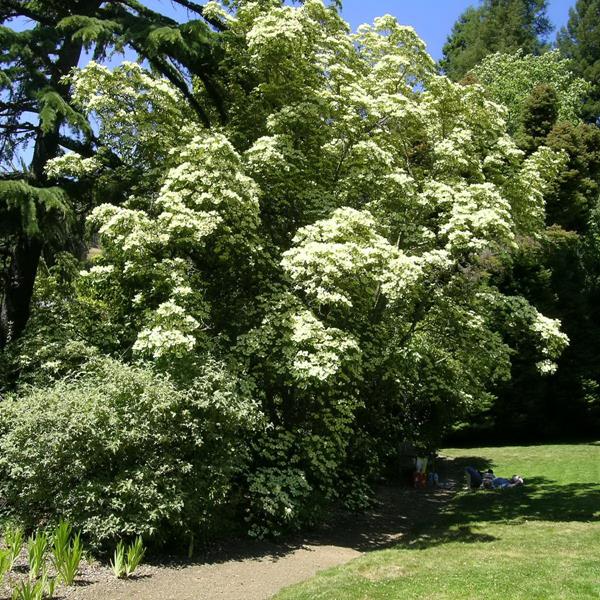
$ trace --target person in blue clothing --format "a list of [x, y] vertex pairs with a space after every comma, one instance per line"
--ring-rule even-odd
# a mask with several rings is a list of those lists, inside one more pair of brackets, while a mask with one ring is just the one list
[[492, 482], [492, 489], [502, 489], [514, 487], [518, 486], [523, 485], [524, 482], [522, 477], [518, 475], [512, 475], [514, 476], [510, 479], [499, 477], [494, 478]]
[[510, 488], [523, 485], [523, 477], [516, 475], [509, 479], [500, 477], [496, 477], [491, 469], [484, 472], [479, 471], [473, 467], [469, 466], [464, 469], [468, 487], [472, 489], [478, 489], [482, 487], [485, 489], [501, 489]]

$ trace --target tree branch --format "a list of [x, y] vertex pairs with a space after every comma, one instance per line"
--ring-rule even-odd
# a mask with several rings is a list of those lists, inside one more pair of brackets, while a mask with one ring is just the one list
[[6, 7], [12, 9], [16, 15], [13, 16], [23, 16], [32, 19], [32, 20], [50, 27], [56, 26], [53, 20], [37, 12], [31, 10], [27, 5], [9, 0], [3, 0]]
[[154, 68], [155, 68], [171, 82], [182, 94], [207, 128], [211, 127], [210, 119], [204, 109], [190, 91], [184, 81], [179, 78], [169, 64], [163, 60], [157, 57], [150, 57], [147, 53], [143, 52], [139, 45], [131, 43], [132, 47], [142, 56], [145, 56]]
[[205, 21], [212, 25], [219, 31], [227, 31], [229, 28], [226, 23], [206, 16], [204, 10], [204, 6], [198, 4], [190, 0], [172, 0], [173, 2], [182, 6], [189, 10], [194, 12], [201, 16]]

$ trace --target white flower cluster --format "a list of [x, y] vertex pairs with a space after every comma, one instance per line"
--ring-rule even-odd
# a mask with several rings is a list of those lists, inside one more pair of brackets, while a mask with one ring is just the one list
[[98, 123], [97, 136], [102, 144], [118, 156], [124, 164], [139, 168], [141, 161], [149, 169], [162, 166], [166, 152], [172, 147], [183, 143], [190, 131], [196, 129], [195, 116], [189, 109], [180, 92], [164, 78], [151, 73], [139, 64], [126, 61], [112, 71], [106, 67], [92, 61], [82, 69], [75, 69], [70, 79], [72, 85], [74, 102], [93, 120]]
[[511, 207], [508, 201], [504, 198], [492, 183], [470, 185], [454, 194], [450, 218], [441, 228], [441, 233], [447, 237], [447, 248], [449, 252], [480, 251], [494, 242], [508, 245], [514, 242], [514, 235], [512, 230]]
[[221, 3], [214, 0], [210, 0], [203, 5], [203, 11], [202, 13], [205, 18], [208, 19], [218, 20], [222, 22], [225, 22], [231, 18], [227, 10]]
[[243, 229], [256, 226], [259, 207], [258, 199], [259, 191], [255, 181], [243, 174], [241, 159], [229, 140], [222, 134], [196, 136], [183, 147], [171, 153], [178, 162], [168, 172], [156, 203], [163, 211], [159, 218], [163, 226], [175, 236], [188, 232], [198, 241], [215, 230], [221, 222], [226, 222]]
[[251, 148], [246, 151], [245, 156], [248, 166], [252, 172], [261, 172], [265, 170], [273, 170], [280, 169], [284, 174], [290, 170], [285, 153], [288, 148], [285, 148], [286, 142], [281, 135], [274, 135], [272, 136], [264, 136], [255, 141]]
[[130, 260], [134, 257], [137, 259], [145, 257], [149, 244], [153, 239], [156, 231], [156, 227], [152, 220], [145, 211], [126, 208], [108, 204], [102, 204], [93, 210], [88, 220], [92, 225], [96, 226], [102, 243], [104, 247], [118, 249], [119, 253], [125, 253]]
[[561, 322], [557, 319], [548, 318], [535, 310], [535, 317], [532, 325], [532, 329], [539, 339], [541, 347], [541, 353], [545, 358], [537, 363], [536, 366], [541, 374], [551, 374], [555, 372], [557, 368], [555, 360], [569, 344], [569, 339], [567, 335], [560, 330]]
[[133, 347], [134, 351], [142, 355], [150, 356], [154, 359], [159, 359], [167, 355], [181, 357], [193, 350], [196, 344], [196, 337], [193, 332], [197, 330], [200, 326], [197, 320], [192, 317], [181, 307], [172, 301], [161, 303], [153, 315], [154, 326], [141, 330]]
[[567, 158], [565, 153], [559, 153], [542, 146], [522, 163], [520, 170], [505, 184], [505, 190], [511, 199], [513, 219], [523, 232], [536, 234], [543, 225], [545, 204], [544, 197], [556, 179], [561, 169], [565, 166]]
[[85, 277], [96, 279], [96, 280], [103, 279], [111, 275], [116, 271], [114, 265], [96, 265], [86, 270], [80, 271], [80, 276]]
[[353, 307], [353, 296], [357, 293], [364, 295], [364, 285], [370, 283], [372, 290], [383, 278], [383, 273], [392, 259], [399, 256], [398, 251], [381, 236], [374, 232], [375, 223], [370, 213], [349, 208], [342, 208], [335, 211], [330, 219], [322, 220], [299, 230], [294, 240], [295, 246], [284, 254], [281, 264], [294, 283], [319, 304], [337, 304]]
[[455, 264], [446, 250], [432, 250], [421, 255], [409, 256], [402, 254], [391, 261], [387, 271], [384, 275], [381, 290], [388, 300], [395, 302], [409, 299], [414, 296], [425, 280], [435, 281], [441, 273], [452, 267]]
[[49, 160], [46, 165], [46, 172], [49, 178], [66, 177], [80, 177], [92, 175], [99, 171], [102, 165], [100, 161], [94, 157], [84, 158], [79, 154], [74, 152], [70, 152], [59, 157]]
[[335, 374], [349, 353], [360, 353], [359, 344], [339, 329], [325, 327], [310, 311], [303, 311], [293, 317], [292, 340], [298, 349], [295, 354], [293, 365], [293, 371], [299, 379], [308, 379], [312, 378], [323, 381]]
[[196, 339], [193, 335], [185, 334], [180, 329], [170, 329], [159, 325], [149, 329], [144, 329], [140, 332], [134, 345], [133, 350], [141, 355], [145, 355], [155, 359], [159, 359], [167, 355], [181, 357], [195, 349]]

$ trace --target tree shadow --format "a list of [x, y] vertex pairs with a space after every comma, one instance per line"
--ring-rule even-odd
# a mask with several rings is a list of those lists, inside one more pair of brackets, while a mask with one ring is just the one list
[[[239, 539], [225, 541], [218, 547], [214, 547], [195, 561], [186, 561], [179, 559], [159, 561], [160, 566], [179, 566], [202, 563], [218, 563], [231, 561], [264, 560], [276, 561], [298, 550], [310, 550], [316, 546], [337, 546], [363, 552], [391, 548], [415, 540], [414, 532], [418, 530], [420, 535], [426, 535], [461, 485], [464, 478], [464, 467], [470, 465], [482, 470], [492, 467], [494, 462], [482, 457], [474, 456], [457, 458], [438, 458], [434, 464], [441, 481], [447, 484], [448, 488], [430, 488], [419, 490], [402, 485], [383, 485], [376, 490], [376, 501], [373, 507], [363, 512], [338, 511], [331, 515], [327, 522], [301, 534], [288, 536], [280, 541]], [[460, 539], [467, 542], [490, 541], [490, 536], [484, 536], [463, 527], [448, 533], [448, 539]]]
[[[400, 540], [396, 547], [424, 548], [454, 541], [468, 542], [485, 542], [495, 540], [493, 536], [474, 531], [482, 522], [494, 522], [517, 523], [527, 521], [563, 521], [596, 522], [600, 521], [600, 487], [598, 482], [561, 484], [547, 477], [538, 476], [526, 479], [525, 486], [501, 490], [457, 491], [452, 501], [445, 504], [429, 521], [416, 524], [406, 537]], [[454, 470], [456, 479], [460, 479], [465, 466], [470, 465], [481, 470], [494, 467], [493, 461], [479, 457], [462, 457], [446, 464], [447, 468]]]
[[373, 508], [363, 513], [338, 512], [326, 523], [312, 530], [277, 541], [238, 539], [228, 540], [190, 561], [164, 557], [158, 562], [152, 562], [157, 566], [181, 567], [196, 564], [214, 564], [231, 561], [276, 561], [298, 550], [313, 550], [317, 546], [336, 546], [366, 552], [395, 547], [421, 549], [450, 542], [483, 543], [494, 541], [496, 537], [478, 530], [482, 522], [519, 522], [528, 520], [593, 522], [600, 520], [600, 489], [598, 483], [561, 484], [543, 476], [527, 478], [525, 486], [503, 490], [487, 491], [464, 491], [464, 468], [470, 465], [482, 471], [496, 466], [491, 459], [479, 456], [465, 456], [458, 458], [437, 458], [435, 468], [446, 488], [418, 490], [404, 486], [382, 486], [377, 492], [377, 501]]
[[588, 522], [600, 520], [600, 489], [597, 482], [562, 484], [548, 478], [539, 476], [527, 479], [524, 486], [505, 490], [483, 491], [461, 494], [444, 510], [443, 518], [453, 522], [494, 521], [535, 520], [556, 521], [575, 521]]
[[270, 561], [275, 562], [299, 550], [312, 551], [319, 546], [335, 546], [363, 552], [394, 547], [410, 532], [414, 524], [439, 513], [453, 495], [456, 483], [452, 481], [452, 489], [431, 489], [419, 490], [399, 485], [382, 485], [377, 491], [377, 499], [373, 507], [366, 511], [357, 513], [340, 510], [331, 515], [328, 521], [313, 528], [280, 540], [253, 540], [245, 538], [225, 540], [213, 546], [191, 560], [186, 560], [179, 557], [163, 557], [150, 563], [156, 566], [180, 568], [200, 564], [216, 564], [233, 561]]

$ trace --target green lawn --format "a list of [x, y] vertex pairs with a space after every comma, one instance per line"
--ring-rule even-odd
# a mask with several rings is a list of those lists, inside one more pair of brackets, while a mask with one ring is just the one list
[[459, 492], [438, 516], [428, 523], [415, 524], [414, 534], [393, 549], [373, 552], [346, 565], [322, 572], [309, 581], [286, 589], [276, 596], [277, 600], [428, 599], [524, 599], [528, 600], [600, 598], [600, 442], [590, 444], [465, 449], [450, 449], [443, 451], [456, 473], [469, 463], [480, 468], [491, 466], [498, 475], [509, 476], [516, 473], [524, 475], [526, 485], [522, 488], [491, 492]]

